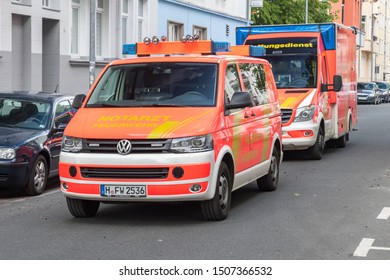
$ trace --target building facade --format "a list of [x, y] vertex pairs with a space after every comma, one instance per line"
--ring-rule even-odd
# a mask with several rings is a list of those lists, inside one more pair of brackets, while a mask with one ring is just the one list
[[365, 34], [365, 42], [364, 47], [361, 48], [360, 53], [361, 68], [360, 69], [359, 77], [361, 81], [390, 81], [390, 0], [365, 0], [362, 4], [362, 14], [361, 27]]
[[[176, 40], [187, 34], [198, 34], [202, 39], [235, 42], [235, 27], [249, 24], [249, 1], [245, 0], [184, 1], [162, 0], [93, 0], [40, 0], [0, 0], [0, 91], [21, 90], [44, 91], [55, 91], [72, 94], [87, 93], [92, 73], [96, 77], [108, 62], [122, 57], [122, 44], [140, 41], [147, 36], [168, 36], [169, 40]], [[90, 69], [90, 61], [94, 60], [90, 55], [90, 27], [91, 10], [90, 3], [94, 3], [95, 35], [94, 42], [95, 67]]]

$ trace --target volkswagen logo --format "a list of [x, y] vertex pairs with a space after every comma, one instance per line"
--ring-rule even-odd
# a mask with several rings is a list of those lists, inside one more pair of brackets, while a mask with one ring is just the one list
[[122, 155], [126, 155], [130, 153], [131, 151], [132, 146], [130, 141], [128, 140], [120, 140], [117, 145], [117, 149], [118, 153]]

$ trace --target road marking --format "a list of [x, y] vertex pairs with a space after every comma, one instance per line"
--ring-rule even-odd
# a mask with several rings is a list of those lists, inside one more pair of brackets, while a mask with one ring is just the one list
[[389, 219], [390, 215], [390, 207], [384, 207], [381, 212], [377, 217], [377, 219], [380, 219], [385, 220]]
[[367, 257], [369, 251], [371, 250], [375, 250], [390, 251], [390, 248], [384, 247], [378, 247], [372, 246], [375, 240], [376, 239], [365, 238], [364, 237], [355, 251], [353, 255], [355, 257]]

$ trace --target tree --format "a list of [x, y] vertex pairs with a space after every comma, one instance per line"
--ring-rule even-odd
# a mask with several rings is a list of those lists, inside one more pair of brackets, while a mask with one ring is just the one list
[[[306, 7], [306, 0], [263, 0], [263, 8], [252, 8], [252, 20], [254, 25], [262, 25], [285, 24], [292, 24], [305, 23]], [[336, 3], [340, 0], [308, 0], [308, 23], [316, 23], [331, 22], [335, 19], [337, 15], [329, 13], [331, 7], [331, 3]]]

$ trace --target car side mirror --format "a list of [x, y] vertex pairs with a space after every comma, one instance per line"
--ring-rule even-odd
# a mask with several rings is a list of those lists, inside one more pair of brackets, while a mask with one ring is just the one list
[[247, 92], [235, 92], [233, 95], [231, 100], [229, 104], [228, 102], [225, 107], [228, 110], [232, 109], [236, 109], [248, 107], [252, 107], [253, 105], [253, 103], [251, 95]]
[[72, 107], [76, 109], [77, 109], [81, 108], [84, 101], [86, 97], [86, 95], [82, 94], [78, 94], [80, 95], [76, 95], [72, 103]]
[[57, 132], [64, 131], [67, 125], [66, 123], [59, 123], [59, 124], [54, 126], [54, 130]]

